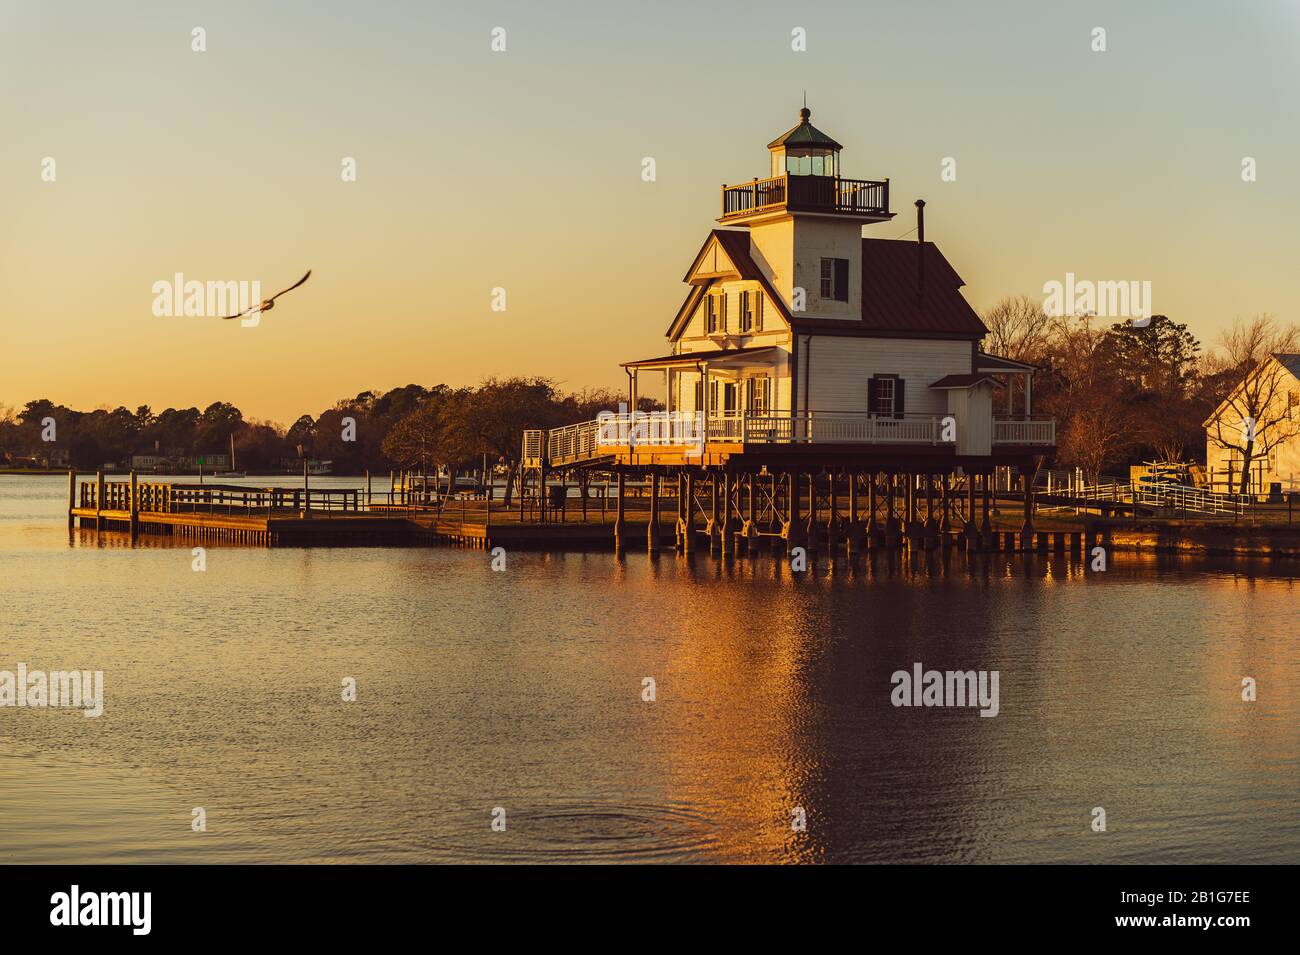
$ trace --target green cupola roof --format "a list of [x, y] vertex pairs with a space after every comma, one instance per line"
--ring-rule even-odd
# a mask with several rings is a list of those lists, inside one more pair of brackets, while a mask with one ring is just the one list
[[810, 124], [811, 111], [805, 106], [800, 111], [800, 123], [769, 144], [768, 149], [799, 147], [825, 148], [839, 151], [843, 146]]

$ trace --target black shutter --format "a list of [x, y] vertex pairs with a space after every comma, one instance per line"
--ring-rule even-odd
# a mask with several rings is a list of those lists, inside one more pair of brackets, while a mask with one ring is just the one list
[[904, 395], [905, 391], [903, 378], [895, 377], [894, 382], [894, 409], [896, 418], [902, 418], [904, 415]]
[[877, 383], [877, 376], [870, 376], [868, 383], [868, 412], [871, 414], [877, 414], [879, 410]]
[[849, 301], [848, 279], [849, 269], [849, 260], [836, 258], [834, 262], [834, 299], [845, 302]]

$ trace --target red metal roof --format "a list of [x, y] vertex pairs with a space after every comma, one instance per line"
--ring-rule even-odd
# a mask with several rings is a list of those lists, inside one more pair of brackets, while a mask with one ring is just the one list
[[[960, 292], [963, 281], [934, 244], [897, 240], [863, 238], [862, 243], [863, 325], [876, 331], [949, 333], [966, 337], [983, 337], [988, 329]], [[921, 248], [924, 256], [923, 282], [919, 302], [917, 274]]]
[[[798, 331], [878, 332], [891, 335], [950, 336], [974, 339], [982, 338], [989, 331], [959, 290], [965, 284], [933, 242], [862, 238], [862, 314], [860, 323], [838, 319], [819, 319], [793, 315], [750, 255], [750, 235], [746, 229], [713, 229], [696, 257], [697, 262], [711, 240], [716, 239], [743, 279], [758, 281], [783, 318]], [[703, 287], [697, 285], [690, 290], [669, 331], [670, 336], [697, 303]], [[925, 258], [921, 295], [918, 301], [917, 268], [921, 253]]]

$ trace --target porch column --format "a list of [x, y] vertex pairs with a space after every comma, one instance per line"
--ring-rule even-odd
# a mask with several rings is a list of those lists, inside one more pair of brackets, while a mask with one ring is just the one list
[[1032, 372], [1026, 372], [1024, 376], [1024, 403], [1025, 407], [1024, 416], [1027, 421], [1031, 417], [1031, 390]]

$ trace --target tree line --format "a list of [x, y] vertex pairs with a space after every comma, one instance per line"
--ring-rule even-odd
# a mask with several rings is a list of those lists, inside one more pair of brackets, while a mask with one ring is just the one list
[[[156, 453], [171, 459], [227, 452], [233, 435], [237, 465], [247, 471], [273, 471], [300, 457], [328, 459], [340, 475], [406, 469], [430, 471], [489, 465], [513, 470], [518, 465], [524, 428], [549, 428], [594, 418], [600, 411], [617, 409], [624, 396], [601, 388], [565, 394], [551, 378], [489, 378], [476, 387], [406, 385], [386, 392], [366, 391], [313, 415], [304, 414], [286, 428], [269, 421], [247, 418], [230, 402], [155, 412], [148, 406], [80, 411], [40, 398], [18, 410], [0, 407], [0, 456], [10, 461], [50, 461], [52, 448], [64, 450], [58, 465], [90, 470], [110, 461], [128, 464], [133, 454]], [[1267, 366], [1270, 354], [1300, 352], [1300, 333], [1266, 315], [1236, 322], [1210, 352], [1182, 324], [1159, 314], [1140, 327], [1129, 321], [1105, 324], [1088, 317], [1051, 317], [1030, 297], [1002, 299], [982, 315], [989, 330], [983, 350], [1035, 366], [1030, 398], [1032, 412], [1057, 418], [1058, 467], [1080, 467], [1091, 477], [1144, 460], [1205, 462], [1207, 420], [1239, 383]], [[1273, 421], [1263, 397], [1251, 404], [1249, 388], [1237, 413], [1259, 422], [1248, 437], [1238, 433], [1235, 421], [1212, 431], [1209, 439], [1234, 450], [1248, 463], [1300, 427], [1300, 413]], [[1024, 410], [1026, 395], [1016, 376], [1010, 376], [1011, 395], [999, 384], [994, 413]], [[642, 398], [640, 410], [657, 409], [659, 403]]]
[[[250, 471], [281, 471], [287, 462], [303, 457], [332, 461], [334, 473], [355, 474], [401, 469], [457, 468], [480, 465], [486, 456], [489, 466], [513, 468], [519, 463], [524, 428], [549, 428], [593, 418], [601, 411], [617, 409], [626, 396], [599, 388], [565, 394], [550, 378], [489, 378], [476, 387], [406, 385], [386, 392], [366, 391], [313, 415], [304, 414], [286, 428], [269, 421], [246, 418], [234, 404], [216, 401], [202, 410], [168, 408], [156, 414], [149, 406], [78, 411], [42, 398], [28, 402], [19, 410], [0, 407], [0, 457], [11, 461], [51, 462], [51, 451], [62, 450], [58, 464], [93, 470], [110, 461], [128, 465], [133, 454], [157, 454], [172, 459], [227, 453], [233, 436], [237, 467]], [[638, 403], [645, 411], [658, 406], [645, 398]]]
[[[1009, 296], [981, 315], [990, 333], [982, 346], [987, 352], [1037, 366], [1031, 386], [1031, 412], [1057, 419], [1057, 467], [1080, 467], [1090, 478], [1148, 460], [1205, 463], [1207, 446], [1206, 422], [1244, 380], [1273, 382], [1271, 388], [1252, 387], [1232, 397], [1231, 412], [1209, 431], [1209, 440], [1246, 462], [1295, 433], [1300, 416], [1291, 417], [1289, 400], [1276, 402], [1273, 393], [1287, 385], [1271, 355], [1300, 352], [1300, 331], [1265, 314], [1235, 321], [1208, 351], [1183, 324], [1157, 314], [1141, 327], [1130, 320], [1105, 324], [1089, 316], [1050, 317], [1035, 299]], [[1012, 378], [1012, 401], [1017, 413], [1024, 411], [1023, 387]], [[1007, 394], [1001, 386], [995, 396], [995, 412], [1006, 410]], [[1250, 430], [1241, 426], [1240, 417], [1256, 422]], [[1271, 395], [1252, 400], [1253, 392]]]

